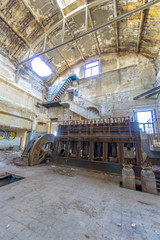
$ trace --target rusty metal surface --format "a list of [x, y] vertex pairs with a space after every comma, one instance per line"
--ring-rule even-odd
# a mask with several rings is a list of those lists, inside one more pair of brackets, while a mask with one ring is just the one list
[[[21, 162], [25, 163], [25, 165], [29, 165], [31, 166], [40, 164], [45, 158], [48, 154], [49, 157], [52, 153], [53, 151], [53, 146], [55, 138], [53, 134], [47, 134], [43, 135], [34, 137], [31, 141], [30, 140], [23, 152], [21, 156]], [[46, 145], [47, 143], [48, 145], [48, 146]]]
[[37, 140], [33, 145], [30, 151], [29, 156], [29, 165], [31, 166], [40, 164], [45, 158], [48, 153], [50, 154], [51, 153], [53, 149], [51, 148], [46, 148], [45, 145], [49, 143], [53, 144], [53, 143], [55, 139], [54, 135], [52, 134], [46, 134], [44, 135], [37, 139]]

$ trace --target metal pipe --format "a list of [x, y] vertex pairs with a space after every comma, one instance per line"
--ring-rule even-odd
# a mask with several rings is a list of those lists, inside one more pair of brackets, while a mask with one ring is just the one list
[[55, 46], [45, 51], [35, 55], [30, 58], [23, 61], [19, 63], [20, 65], [24, 63], [34, 59], [35, 57], [39, 57], [47, 53], [57, 49], [76, 40], [80, 39], [101, 29], [105, 28], [107, 26], [120, 21], [130, 16], [131, 15], [140, 11], [142, 11], [160, 2], [160, 0], [156, 0], [149, 2], [128, 12], [121, 15], [122, 16], [116, 16], [118, 17], [114, 18], [106, 23], [101, 25], [102, 26], [96, 27], [95, 27], [80, 35], [62, 43]]

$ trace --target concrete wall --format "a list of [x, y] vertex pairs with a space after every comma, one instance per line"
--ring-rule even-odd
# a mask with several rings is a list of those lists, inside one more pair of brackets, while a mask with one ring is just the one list
[[[142, 110], [152, 110], [157, 108], [157, 103], [155, 98], [145, 99], [146, 98], [141, 98], [137, 100], [133, 100], [134, 97], [154, 87], [156, 76], [156, 64], [154, 60], [141, 55], [135, 54], [120, 55], [114, 54], [105, 54], [101, 57], [95, 57], [87, 60], [86, 63], [88, 63], [94, 60], [99, 59], [100, 63], [100, 67], [101, 73], [97, 76], [88, 78], [84, 78], [84, 71], [85, 63], [81, 63], [73, 68], [63, 76], [57, 79], [57, 80], [49, 89], [50, 94], [57, 84], [61, 82], [65, 77], [70, 75], [74, 73], [74, 68], [80, 67], [80, 77], [79, 84], [75, 81], [72, 86], [78, 89], [78, 95], [83, 98], [92, 102], [99, 105], [99, 109], [101, 110], [102, 116], [106, 117], [110, 117], [133, 116], [135, 111]], [[61, 114], [57, 112], [58, 115]]]
[[[28, 76], [21, 74], [16, 71], [15, 65], [6, 58], [0, 55], [0, 130], [7, 130], [16, 132], [16, 138], [12, 140], [6, 139], [0, 139], [0, 149], [6, 149], [11, 147], [20, 148], [22, 143], [25, 132], [27, 131], [29, 132], [33, 130], [33, 123], [35, 118], [44, 118], [44, 107], [36, 108], [37, 102], [41, 103], [44, 95], [46, 92], [45, 88]], [[46, 131], [47, 127], [47, 123], [43, 121], [43, 129], [39, 128], [39, 126], [37, 130], [42, 132]], [[36, 131], [36, 125], [35, 127], [35, 133]]]

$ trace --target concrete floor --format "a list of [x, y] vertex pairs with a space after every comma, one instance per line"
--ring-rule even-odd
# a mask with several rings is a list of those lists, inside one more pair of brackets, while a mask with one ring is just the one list
[[0, 188], [0, 240], [8, 240], [12, 239], [17, 240], [43, 240], [84, 240], [88, 239], [97, 240], [139, 240], [143, 239], [154, 240], [160, 240], [160, 196], [124, 189], [119, 187], [119, 179], [105, 174], [91, 172], [70, 168], [51, 166], [53, 165], [42, 165], [34, 167], [18, 167], [9, 163], [5, 164], [5, 159], [0, 158], [1, 165], [0, 169], [0, 173], [7, 171], [25, 177], [23, 180], [4, 186]]

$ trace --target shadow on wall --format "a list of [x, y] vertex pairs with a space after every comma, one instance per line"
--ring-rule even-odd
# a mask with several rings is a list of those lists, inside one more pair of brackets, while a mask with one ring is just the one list
[[99, 115], [100, 114], [98, 109], [94, 107], [87, 107], [87, 109]]

